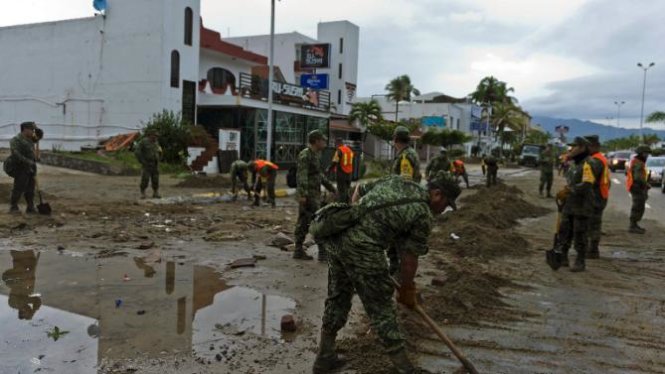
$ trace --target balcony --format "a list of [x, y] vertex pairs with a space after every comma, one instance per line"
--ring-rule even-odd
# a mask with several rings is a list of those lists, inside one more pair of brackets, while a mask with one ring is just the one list
[[[315, 90], [297, 85], [275, 81], [273, 84], [273, 99], [274, 103], [323, 112], [329, 112], [330, 108], [330, 92], [323, 90]], [[258, 76], [245, 73], [240, 73], [239, 85], [241, 97], [257, 100], [267, 101], [268, 95], [268, 80]]]

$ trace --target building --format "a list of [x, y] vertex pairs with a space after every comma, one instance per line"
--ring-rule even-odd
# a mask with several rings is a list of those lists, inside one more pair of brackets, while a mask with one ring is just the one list
[[[204, 26], [199, 0], [113, 0], [105, 13], [86, 18], [0, 28], [0, 48], [6, 57], [0, 60], [0, 146], [8, 147], [8, 142], [18, 131], [20, 122], [34, 120], [45, 132], [42, 149], [78, 150], [82, 147], [95, 145], [111, 136], [138, 130], [155, 114], [164, 111], [180, 112], [186, 121], [204, 126], [213, 138], [224, 144], [225, 149], [237, 149], [242, 158], [266, 157], [268, 77], [268, 54], [234, 44], [222, 38], [219, 33]], [[333, 100], [350, 96], [349, 90], [331, 95], [330, 90], [313, 87], [303, 87], [298, 80], [304, 72], [295, 56], [297, 47], [309, 42], [328, 43], [331, 65], [325, 70], [317, 69], [316, 73], [336, 74], [330, 81], [330, 88], [338, 91], [355, 85], [357, 80], [358, 28], [345, 21], [319, 24], [319, 41], [301, 35], [283, 46], [276, 43], [276, 56], [290, 56], [288, 63], [279, 67], [273, 88], [275, 102], [274, 109], [272, 159], [283, 167], [295, 162], [296, 152], [304, 146], [307, 132], [318, 128], [328, 133], [331, 108], [345, 111], [350, 100]], [[215, 161], [216, 148], [201, 150], [191, 158], [204, 168]]]

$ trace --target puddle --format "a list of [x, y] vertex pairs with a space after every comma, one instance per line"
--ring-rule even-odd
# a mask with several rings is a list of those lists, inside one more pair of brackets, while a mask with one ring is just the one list
[[[180, 353], [209, 356], [211, 346], [232, 351], [235, 344], [250, 337], [277, 342], [289, 337], [280, 336], [280, 319], [285, 314], [292, 313], [296, 306], [294, 300], [272, 295], [265, 295], [252, 289], [227, 285], [212, 268], [150, 258], [116, 257], [101, 259], [64, 253], [4, 250], [0, 248], [0, 337], [0, 373], [10, 373], [42, 371], [58, 372], [97, 373], [96, 366], [104, 359], [132, 358], [139, 354], [150, 357]], [[67, 332], [56, 341], [46, 334], [56, 327]]]

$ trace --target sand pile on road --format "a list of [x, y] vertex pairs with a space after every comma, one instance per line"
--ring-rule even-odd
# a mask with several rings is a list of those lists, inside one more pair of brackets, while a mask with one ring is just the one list
[[[231, 181], [229, 177], [220, 175], [216, 176], [206, 176], [192, 175], [187, 177], [182, 181], [175, 185], [176, 187], [185, 188], [207, 188], [214, 189], [231, 188]], [[241, 188], [243, 186], [238, 186]]]

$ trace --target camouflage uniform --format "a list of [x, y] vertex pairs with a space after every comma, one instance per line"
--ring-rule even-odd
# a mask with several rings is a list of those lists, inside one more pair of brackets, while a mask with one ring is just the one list
[[539, 194], [542, 195], [545, 188], [547, 195], [547, 197], [551, 197], [551, 189], [553, 182], [553, 174], [555, 159], [552, 150], [544, 149], [540, 154], [540, 177]]
[[250, 188], [248, 184], [248, 164], [242, 160], [236, 160], [231, 164], [230, 171], [230, 176], [232, 180], [232, 193], [237, 197], [236, 185], [239, 180], [243, 188], [251, 198], [251, 192]]
[[[594, 185], [594, 211], [589, 221], [588, 232], [589, 241], [588, 246], [587, 258], [591, 258], [595, 259], [599, 258], [599, 244], [601, 239], [602, 221], [603, 212], [607, 205], [608, 201], [603, 195], [602, 191], [602, 185], [606, 184], [608, 191], [611, 186], [609, 171], [606, 161], [603, 155], [595, 153], [591, 155], [590, 160], [595, 175], [597, 179]], [[593, 144], [599, 145], [599, 140], [597, 135], [592, 135], [585, 138]], [[597, 157], [601, 157], [605, 162], [602, 161]]]
[[486, 186], [489, 187], [497, 184], [498, 162], [495, 157], [490, 155], [486, 157], [483, 161], [486, 167]]
[[157, 141], [153, 142], [147, 136], [141, 140], [137, 147], [136, 156], [139, 162], [142, 166], [142, 171], [140, 187], [141, 193], [144, 193], [150, 181], [151, 183], [155, 198], [158, 194], [159, 186], [159, 163], [162, 153], [162, 149]]
[[305, 204], [299, 207], [298, 219], [295, 232], [295, 239], [296, 251], [301, 250], [315, 212], [320, 208], [321, 190], [322, 183], [329, 191], [334, 192], [335, 189], [331, 182], [324, 176], [321, 164], [320, 154], [307, 147], [299, 153], [297, 164], [297, 198], [306, 198]]
[[35, 211], [34, 203], [36, 167], [36, 159], [34, 142], [21, 134], [17, 134], [10, 142], [11, 156], [11, 161], [14, 165], [15, 170], [13, 190], [10, 199], [10, 211], [18, 211], [18, 203], [21, 197], [24, 196], [27, 204], [27, 212], [31, 213]]
[[446, 154], [443, 153], [438, 155], [431, 160], [427, 166], [425, 171], [425, 175], [428, 181], [432, 175], [436, 174], [436, 172], [440, 171], [451, 172], [451, 163]]
[[328, 253], [329, 268], [328, 281], [328, 294], [325, 304], [322, 331], [335, 335], [346, 323], [354, 291], [358, 294], [369, 317], [373, 328], [380, 338], [387, 352], [396, 352], [404, 347], [404, 338], [398, 327], [395, 308], [392, 298], [394, 289], [386, 262], [384, 251], [387, 243], [393, 243], [401, 251], [408, 251], [418, 256], [427, 254], [427, 241], [433, 222], [433, 217], [428, 205], [429, 195], [425, 188], [394, 176], [390, 176], [359, 187], [361, 197], [359, 204], [368, 208], [381, 204], [406, 198], [422, 198], [422, 202], [407, 203], [373, 211], [363, 216], [357, 224], [325, 243]]
[[637, 227], [637, 228], [641, 229], [638, 225], [638, 223], [643, 217], [645, 211], [645, 207], [648, 196], [649, 185], [647, 180], [644, 177], [644, 171], [646, 167], [644, 161], [636, 157], [634, 163], [630, 168], [630, 172], [632, 173], [633, 183], [630, 193], [632, 198], [632, 204], [630, 216], [630, 224], [631, 228]]
[[408, 146], [400, 151], [396, 156], [393, 162], [391, 169], [391, 174], [402, 176], [404, 179], [420, 183], [421, 179], [420, 166], [418, 154], [416, 152], [412, 147]]

